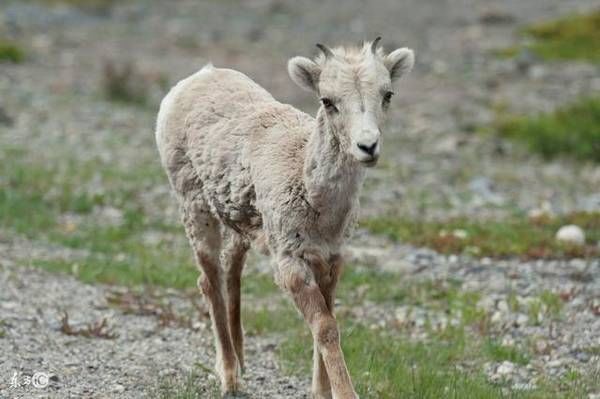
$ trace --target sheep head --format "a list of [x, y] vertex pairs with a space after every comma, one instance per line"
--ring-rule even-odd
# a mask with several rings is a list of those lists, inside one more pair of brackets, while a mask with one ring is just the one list
[[378, 159], [382, 143], [381, 130], [385, 122], [388, 108], [393, 94], [393, 88], [398, 79], [412, 69], [414, 62], [414, 52], [407, 48], [399, 48], [387, 54], [378, 46], [380, 37], [371, 42], [365, 42], [362, 47], [340, 47], [332, 49], [322, 44], [316, 44], [321, 53], [313, 60], [303, 57], [294, 57], [288, 61], [288, 71], [292, 80], [300, 87], [315, 93], [321, 102], [319, 116], [327, 123], [329, 134], [335, 134], [346, 151], [352, 155], [357, 161], [366, 166], [374, 166]]

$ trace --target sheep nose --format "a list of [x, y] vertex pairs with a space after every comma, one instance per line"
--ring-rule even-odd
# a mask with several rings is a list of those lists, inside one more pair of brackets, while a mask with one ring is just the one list
[[361, 143], [358, 143], [357, 145], [359, 149], [371, 156], [374, 156], [376, 148], [377, 148], [378, 141], [375, 141], [375, 142], [369, 145]]

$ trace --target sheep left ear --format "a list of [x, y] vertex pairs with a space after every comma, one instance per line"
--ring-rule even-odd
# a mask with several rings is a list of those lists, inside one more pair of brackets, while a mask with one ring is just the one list
[[321, 72], [321, 67], [313, 61], [304, 57], [297, 56], [292, 58], [288, 61], [288, 72], [292, 80], [300, 87], [304, 90], [318, 92], [318, 86], [319, 76]]
[[392, 82], [398, 79], [405, 74], [409, 72], [412, 68], [414, 64], [414, 54], [413, 50], [406, 48], [401, 48], [393, 51], [385, 57], [384, 64], [389, 71]]

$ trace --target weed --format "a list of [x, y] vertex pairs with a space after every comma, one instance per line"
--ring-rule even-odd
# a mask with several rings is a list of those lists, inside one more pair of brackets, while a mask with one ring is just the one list
[[558, 317], [560, 314], [563, 306], [563, 302], [559, 294], [554, 293], [548, 290], [544, 290], [540, 295], [540, 302], [545, 305], [546, 311], [547, 309], [548, 314], [554, 317]]
[[164, 378], [160, 380], [158, 386], [150, 396], [153, 399], [216, 399], [221, 397], [217, 383], [215, 382], [209, 386], [204, 388], [200, 388], [198, 382], [198, 371], [193, 371], [186, 377], [184, 381], [179, 381], [175, 379], [168, 379]]
[[[130, 290], [125, 291], [114, 291], [109, 293], [106, 299], [109, 304], [116, 307], [126, 314], [132, 314], [142, 316], [151, 316], [156, 318], [159, 327], [178, 327], [191, 329], [193, 324], [192, 318], [188, 315], [182, 315], [175, 311], [171, 303], [166, 303], [155, 295], [149, 292], [141, 293]], [[206, 312], [202, 309], [199, 315], [204, 318], [208, 316]]]
[[523, 365], [528, 364], [529, 360], [527, 355], [523, 351], [516, 347], [508, 346], [503, 345], [492, 339], [487, 339], [483, 347], [486, 354], [493, 360], [497, 362], [508, 361], [516, 364]]
[[148, 104], [148, 96], [146, 83], [135, 66], [131, 63], [118, 64], [113, 61], [106, 61], [103, 68], [102, 83], [103, 90], [107, 98], [112, 101], [128, 103], [142, 106]]

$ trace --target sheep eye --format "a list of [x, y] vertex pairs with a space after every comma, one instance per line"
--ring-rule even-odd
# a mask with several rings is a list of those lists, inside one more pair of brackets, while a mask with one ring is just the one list
[[383, 99], [383, 103], [384, 105], [389, 103], [390, 102], [392, 97], [394, 94], [393, 92], [389, 91], [388, 91], [384, 94]]
[[328, 111], [337, 111], [337, 109], [331, 99], [327, 98], [323, 97], [325, 98], [321, 98], [321, 101], [322, 103]]

